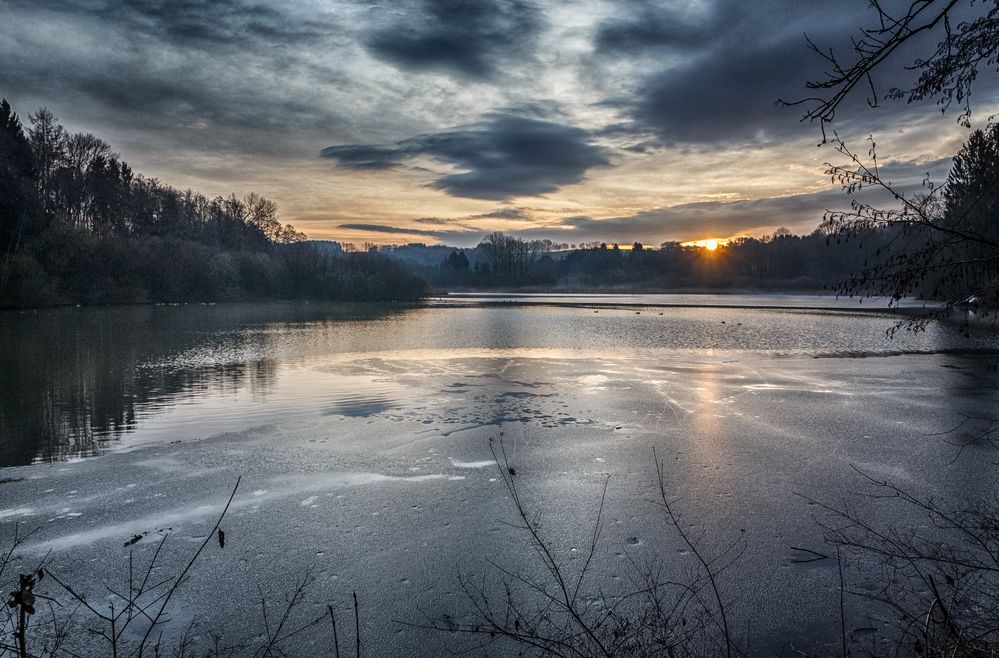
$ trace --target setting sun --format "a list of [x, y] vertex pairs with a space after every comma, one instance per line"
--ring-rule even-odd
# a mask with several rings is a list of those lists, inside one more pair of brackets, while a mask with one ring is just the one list
[[701, 239], [703, 240], [691, 241], [682, 243], [682, 246], [690, 246], [703, 248], [712, 251], [716, 250], [719, 246], [724, 246], [729, 242], [723, 239]]

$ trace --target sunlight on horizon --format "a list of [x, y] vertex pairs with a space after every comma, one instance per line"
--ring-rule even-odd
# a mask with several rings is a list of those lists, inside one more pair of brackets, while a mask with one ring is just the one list
[[728, 245], [731, 241], [727, 239], [717, 238], [712, 238], [708, 239], [705, 239], [680, 243], [683, 247], [699, 247], [711, 251], [715, 251], [720, 247]]

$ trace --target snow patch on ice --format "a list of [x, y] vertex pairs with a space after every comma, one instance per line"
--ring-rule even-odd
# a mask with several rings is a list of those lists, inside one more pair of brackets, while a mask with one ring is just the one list
[[489, 467], [495, 465], [495, 462], [491, 460], [471, 461], [459, 461], [452, 458], [450, 461], [452, 465], [457, 468], [463, 468], [476, 469]]

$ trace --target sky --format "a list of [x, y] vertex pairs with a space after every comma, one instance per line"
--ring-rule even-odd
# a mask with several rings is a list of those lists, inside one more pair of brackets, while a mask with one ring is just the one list
[[[256, 192], [278, 201], [282, 218], [315, 239], [383, 243], [427, 242], [471, 246], [492, 230], [568, 243], [691, 240], [764, 235], [783, 225], [798, 233], [814, 230], [826, 210], [847, 207], [850, 201], [825, 173], [825, 162], [843, 162], [829, 144], [822, 146], [819, 126], [799, 121], [803, 109], [775, 106], [777, 98], [800, 99], [809, 94], [804, 82], [822, 78], [823, 60], [808, 49], [805, 37], [847, 55], [850, 36], [873, 19], [866, 0], [607, 0], [389, 0], [382, 3], [358, 0], [129, 0], [1, 0], [0, 10], [0, 91], [23, 116], [46, 105], [68, 129], [104, 136], [137, 171], [177, 187], [197, 189], [209, 195]], [[941, 183], [968, 130], [933, 106], [888, 102], [872, 110], [861, 93], [842, 110], [832, 128], [861, 153], [873, 134], [882, 164], [905, 189], [915, 189], [927, 173]], [[915, 50], [888, 62], [900, 72]], [[895, 79], [875, 81], [885, 92]], [[986, 107], [998, 97], [986, 88]]]

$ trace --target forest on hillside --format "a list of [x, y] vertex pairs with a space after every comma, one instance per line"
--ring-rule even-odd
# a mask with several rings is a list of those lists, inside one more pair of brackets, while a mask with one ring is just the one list
[[137, 173], [103, 139], [89, 133], [69, 133], [46, 108], [31, 114], [26, 128], [5, 99], [0, 105], [0, 307], [18, 308], [48, 305], [310, 299], [369, 301], [420, 299], [425, 293], [425, 283], [397, 261], [372, 253], [343, 253], [314, 247], [293, 226], [279, 222], [277, 204], [256, 194], [210, 198], [191, 190], [180, 190]]

